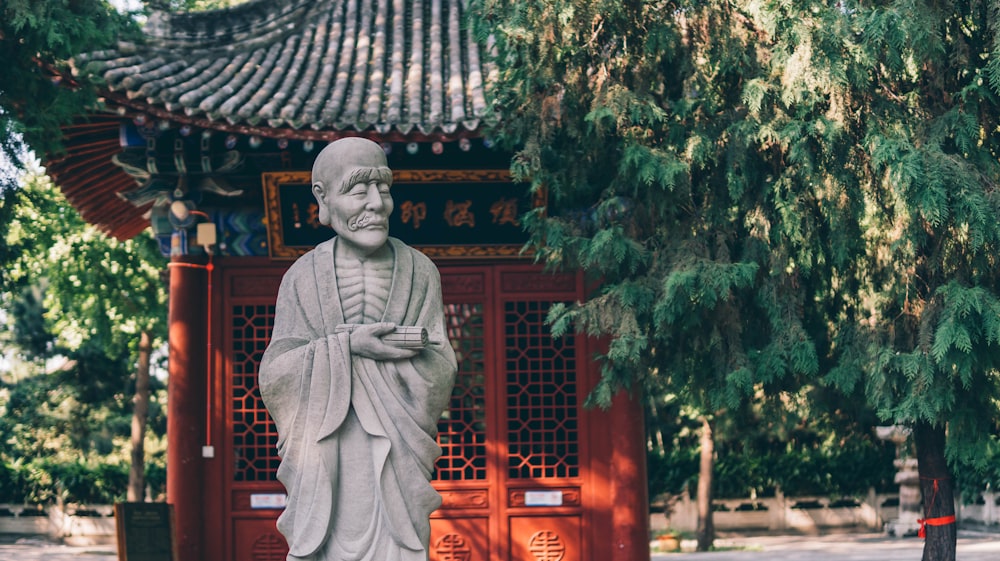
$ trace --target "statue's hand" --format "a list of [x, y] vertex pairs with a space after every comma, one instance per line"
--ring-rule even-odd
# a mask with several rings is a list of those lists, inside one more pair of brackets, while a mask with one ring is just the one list
[[352, 354], [355, 354], [376, 360], [400, 360], [415, 357], [421, 349], [407, 348], [391, 341], [386, 341], [381, 337], [395, 331], [396, 324], [388, 322], [358, 325], [350, 331], [350, 345]]

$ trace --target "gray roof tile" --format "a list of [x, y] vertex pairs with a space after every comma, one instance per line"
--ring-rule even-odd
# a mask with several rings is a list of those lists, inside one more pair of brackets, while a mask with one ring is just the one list
[[269, 127], [294, 137], [299, 130], [342, 132], [371, 130], [380, 134], [397, 133], [449, 134], [473, 130], [492, 118], [483, 89], [490, 73], [482, 47], [474, 39], [465, 19], [465, 6], [462, 0], [256, 0], [228, 9], [186, 14], [155, 14], [149, 19], [142, 44], [121, 43], [117, 49], [87, 53], [76, 58], [77, 67], [104, 78], [111, 98], [124, 99], [175, 115], [237, 126]]

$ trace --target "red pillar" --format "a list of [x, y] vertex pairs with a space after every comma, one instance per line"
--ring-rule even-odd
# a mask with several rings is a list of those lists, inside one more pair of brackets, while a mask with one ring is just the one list
[[166, 486], [167, 502], [174, 505], [176, 530], [177, 558], [187, 561], [198, 561], [202, 559], [203, 523], [202, 516], [204, 499], [203, 486], [203, 463], [201, 448], [204, 429], [206, 401], [205, 389], [206, 385], [206, 271], [203, 265], [196, 264], [184, 257], [173, 259], [169, 265], [170, 277], [168, 310], [169, 339], [167, 441], [167, 469]]
[[614, 400], [610, 411], [613, 445], [611, 466], [613, 543], [612, 544], [612, 561], [634, 561], [650, 558], [649, 537], [649, 516], [644, 417], [643, 409], [639, 399], [621, 391]]

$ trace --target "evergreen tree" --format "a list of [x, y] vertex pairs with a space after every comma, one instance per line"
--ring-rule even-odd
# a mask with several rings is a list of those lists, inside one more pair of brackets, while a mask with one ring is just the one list
[[[475, 16], [483, 40], [494, 48], [496, 71], [492, 94], [501, 120], [493, 135], [515, 154], [511, 171], [548, 195], [548, 204], [525, 217], [535, 255], [552, 268], [582, 268], [601, 282], [587, 301], [553, 308], [550, 319], [557, 334], [571, 329], [610, 340], [593, 402], [606, 406], [617, 389], [656, 384], [688, 397], [708, 415], [724, 414], [755, 394], [776, 395], [812, 379], [851, 391], [861, 386], [885, 420], [914, 426], [929, 518], [945, 517], [952, 504], [946, 453], [955, 465], [981, 465], [998, 394], [997, 219], [996, 91], [1000, 90], [996, 9], [986, 2], [716, 2], [616, 0], [522, 2], [479, 0]], [[954, 559], [954, 524], [929, 528], [925, 559]]]
[[866, 252], [857, 269], [860, 288], [852, 322], [843, 329], [844, 361], [829, 377], [847, 388], [863, 380], [869, 398], [885, 419], [912, 426], [918, 460], [928, 539], [923, 559], [953, 559], [956, 528], [953, 519], [953, 470], [982, 472], [997, 450], [995, 423], [1000, 395], [1000, 274], [997, 257], [1000, 246], [1000, 197], [996, 187], [1000, 174], [997, 134], [1000, 84], [1000, 13], [994, 2], [885, 2], [861, 11], [854, 20], [862, 66], [868, 69], [869, 81], [853, 88], [860, 123], [858, 142], [863, 151], [864, 217]]
[[[601, 280], [599, 292], [577, 305], [555, 307], [551, 316], [556, 334], [570, 329], [610, 338], [601, 380], [591, 400], [605, 406], [617, 389], [652, 382], [685, 396], [708, 417], [725, 414], [758, 392], [776, 393], [818, 373], [820, 357], [814, 338], [807, 332], [809, 305], [832, 288], [849, 261], [854, 235], [832, 245], [819, 239], [820, 230], [832, 227], [851, 228], [853, 205], [837, 175], [845, 173], [812, 147], [839, 133], [835, 124], [816, 126], [815, 121], [826, 122], [828, 92], [836, 88], [822, 68], [801, 63], [784, 73], [803, 36], [835, 44], [836, 30], [804, 4], [795, 18], [772, 13], [782, 6], [753, 5], [760, 13], [748, 13], [735, 3], [582, 2], [486, 3], [480, 7], [485, 30], [495, 29], [498, 75], [494, 92], [502, 120], [496, 138], [517, 151], [512, 167], [515, 175], [548, 192], [550, 205], [526, 217], [538, 257], [552, 267], [580, 267]], [[711, 540], [708, 534], [698, 540], [704, 548]], [[711, 512], [704, 497], [701, 511]], [[830, 204], [827, 219], [820, 210]]]
[[87, 50], [96, 50], [113, 43], [121, 33], [134, 33], [137, 29], [130, 17], [120, 14], [105, 0], [3, 0], [0, 4], [0, 60], [5, 61], [0, 67], [0, 146], [9, 160], [19, 162], [23, 159], [22, 140], [39, 155], [61, 150], [61, 137], [59, 127], [85, 115], [87, 109], [96, 106], [96, 90], [88, 83], [70, 79], [69, 61], [72, 56]]

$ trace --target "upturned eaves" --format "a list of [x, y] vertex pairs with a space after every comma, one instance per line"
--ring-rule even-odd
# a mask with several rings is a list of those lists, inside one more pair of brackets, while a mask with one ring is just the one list
[[211, 128], [242, 130], [270, 136], [319, 139], [359, 133], [407, 138], [450, 137], [471, 133], [494, 118], [484, 92], [490, 69], [484, 48], [475, 38], [467, 20], [466, 0], [255, 0], [235, 7], [207, 12], [172, 14], [158, 12], [149, 18], [141, 43], [120, 43], [115, 49], [88, 53], [75, 58], [76, 69], [102, 77], [110, 104], [180, 122], [186, 121]]

